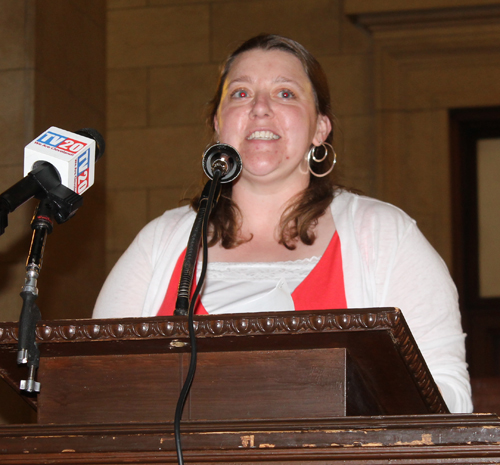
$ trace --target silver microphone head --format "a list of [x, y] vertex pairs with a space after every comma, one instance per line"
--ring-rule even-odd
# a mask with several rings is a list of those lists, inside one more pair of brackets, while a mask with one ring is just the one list
[[242, 169], [242, 162], [241, 157], [235, 148], [228, 144], [218, 143], [208, 148], [203, 155], [202, 162], [202, 166], [205, 173], [210, 179], [213, 179], [214, 171], [218, 169], [222, 171], [222, 175], [220, 179], [220, 183], [227, 183], [232, 181], [238, 177]]

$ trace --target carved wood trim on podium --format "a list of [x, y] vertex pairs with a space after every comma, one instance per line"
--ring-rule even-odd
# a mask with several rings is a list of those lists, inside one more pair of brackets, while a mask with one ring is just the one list
[[[348, 415], [361, 415], [446, 413], [447, 409], [400, 311], [389, 309], [374, 309], [267, 313], [196, 317], [199, 354], [197, 372], [185, 410], [185, 421], [212, 421], [298, 419], [324, 419]], [[42, 387], [38, 402], [38, 423], [87, 423], [164, 422], [173, 419], [175, 407], [188, 362], [189, 341], [185, 317], [109, 320], [83, 320], [43, 322], [36, 331], [41, 353], [39, 377]], [[25, 372], [15, 365], [16, 324], [0, 324], [0, 374], [15, 387]]]

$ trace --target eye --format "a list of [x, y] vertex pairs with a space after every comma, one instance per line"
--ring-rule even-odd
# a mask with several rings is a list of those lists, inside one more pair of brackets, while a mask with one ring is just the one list
[[293, 92], [287, 89], [282, 89], [278, 94], [281, 98], [288, 99], [290, 99], [294, 97], [295, 96]]
[[242, 89], [238, 89], [231, 93], [231, 97], [236, 98], [244, 98], [248, 97], [248, 93], [246, 90]]

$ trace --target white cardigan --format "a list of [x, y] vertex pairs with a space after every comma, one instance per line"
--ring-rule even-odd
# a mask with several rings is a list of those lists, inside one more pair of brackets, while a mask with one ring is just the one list
[[[400, 307], [451, 412], [471, 412], [472, 408], [469, 378], [465, 362], [464, 336], [461, 326], [456, 288], [443, 261], [417, 228], [416, 223], [398, 208], [380, 201], [342, 191], [332, 201], [331, 210], [341, 244], [346, 300], [349, 308]], [[111, 271], [98, 297], [93, 318], [147, 317], [156, 315], [163, 301], [174, 268], [181, 252], [185, 249], [195, 215], [187, 206], [166, 212], [147, 225], [139, 234]]]

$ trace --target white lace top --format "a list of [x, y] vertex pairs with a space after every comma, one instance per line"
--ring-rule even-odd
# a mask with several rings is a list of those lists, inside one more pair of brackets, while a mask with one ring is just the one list
[[[204, 287], [201, 298], [203, 306], [209, 314], [261, 312], [266, 310], [273, 311], [281, 311], [294, 310], [294, 305], [291, 294], [295, 289], [308, 275], [319, 261], [319, 256], [300, 260], [279, 262], [247, 262], [243, 263], [223, 262], [208, 263]], [[197, 281], [201, 273], [201, 261], [197, 267]]]

